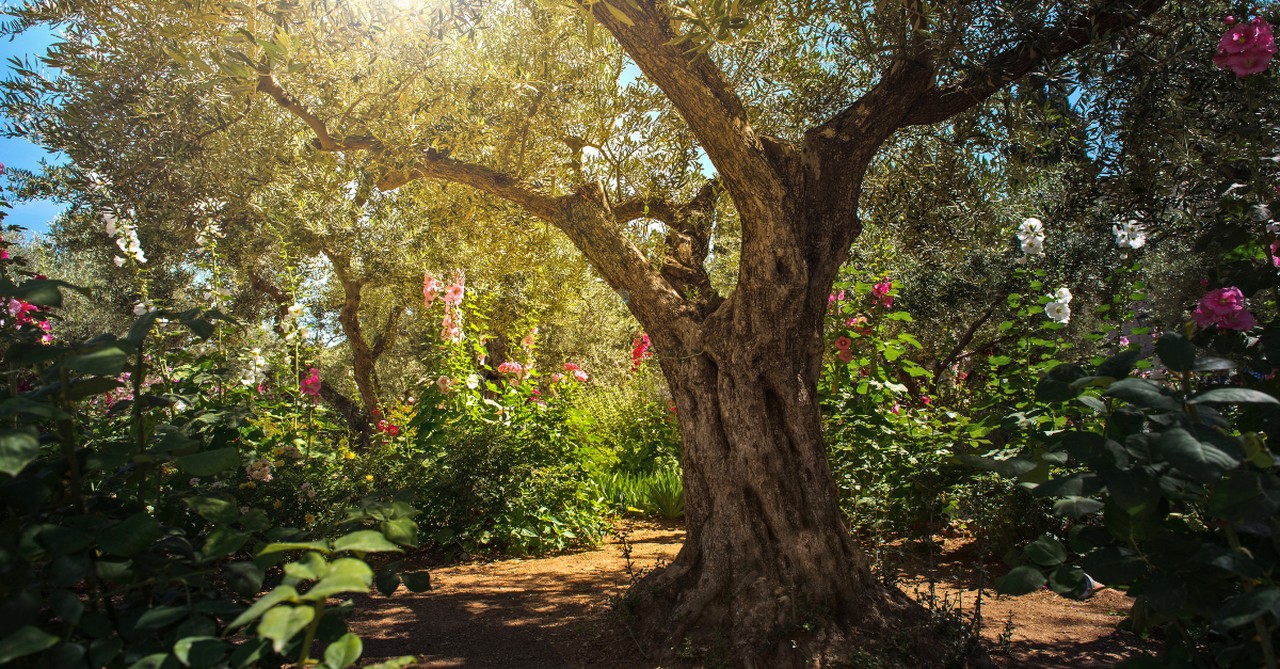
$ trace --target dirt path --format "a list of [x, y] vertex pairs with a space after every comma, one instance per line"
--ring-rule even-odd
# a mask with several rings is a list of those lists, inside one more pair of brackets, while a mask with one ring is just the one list
[[[656, 669], [662, 665], [645, 658], [610, 605], [632, 582], [623, 546], [615, 536], [600, 550], [540, 559], [517, 559], [459, 565], [432, 569], [433, 591], [414, 595], [402, 590], [390, 598], [374, 596], [357, 608], [351, 627], [365, 639], [365, 660], [407, 655], [418, 656], [420, 669], [556, 669], [565, 668]], [[996, 666], [1050, 669], [1109, 667], [1148, 643], [1114, 629], [1129, 604], [1122, 594], [1105, 589], [1086, 602], [1071, 601], [1045, 591], [1018, 598], [984, 597], [984, 635]], [[682, 528], [648, 523], [629, 523], [631, 573], [643, 571], [674, 558], [684, 539]], [[940, 582], [935, 594], [960, 600], [965, 610], [972, 608], [976, 592], [966, 589], [977, 583], [972, 564], [961, 550], [951, 550], [931, 561]], [[915, 566], [904, 569], [900, 583], [909, 595], [919, 586], [926, 590], [918, 559]], [[1012, 613], [1012, 628], [1005, 626]]]

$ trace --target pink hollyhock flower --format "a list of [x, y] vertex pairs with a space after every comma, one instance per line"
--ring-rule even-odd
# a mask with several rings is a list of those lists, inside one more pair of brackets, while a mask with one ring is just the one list
[[1253, 329], [1257, 324], [1254, 316], [1247, 309], [1233, 312], [1219, 319], [1217, 323], [1220, 328], [1243, 332]]
[[563, 374], [557, 373], [553, 373], [550, 377], [550, 382], [553, 384], [560, 382], [563, 378]]
[[579, 365], [571, 362], [566, 362], [563, 366], [564, 371], [568, 372], [572, 372], [580, 369]]
[[900, 414], [900, 406], [898, 402], [895, 402], [890, 410], [895, 416]]
[[574, 379], [580, 382], [584, 382], [588, 380], [588, 376], [585, 372], [580, 370], [577, 370], [572, 373]]
[[1193, 311], [1191, 315], [1193, 320], [1199, 328], [1205, 328], [1209, 327], [1215, 324], [1216, 317], [1213, 313], [1206, 310], [1201, 306], [1197, 306]]
[[1218, 68], [1231, 69], [1238, 78], [1265, 71], [1277, 51], [1271, 25], [1259, 16], [1247, 22], [1232, 25], [1222, 37], [1213, 58], [1213, 62]]
[[847, 364], [853, 361], [853, 355], [851, 351], [847, 349], [837, 351], [837, 357], [843, 362]]
[[463, 300], [465, 288], [462, 284], [455, 283], [448, 286], [445, 292], [443, 300], [447, 305], [454, 306], [460, 305]]
[[842, 335], [835, 340], [835, 345], [838, 350], [843, 351], [847, 351], [851, 348], [852, 340], [848, 337]]
[[451, 391], [452, 381], [450, 377], [442, 375], [437, 379], [436, 383], [437, 387], [442, 394], [447, 394]]
[[1237, 287], [1231, 286], [1208, 291], [1200, 300], [1200, 306], [1216, 316], [1224, 316], [1244, 309], [1244, 296]]
[[430, 306], [440, 294], [442, 287], [442, 283], [429, 272], [425, 272], [423, 282], [423, 307]]
[[1270, 244], [1269, 250], [1271, 257], [1272, 263], [1274, 267], [1280, 268], [1280, 238]]
[[505, 361], [498, 366], [497, 371], [503, 373], [519, 374], [524, 370], [520, 363], [513, 361]]
[[1127, 336], [1121, 336], [1119, 339], [1119, 345], [1123, 347], [1127, 347], [1130, 345], [1130, 341]]
[[922, 403], [926, 405], [931, 405], [932, 401], [930, 397], [926, 396], [922, 396], [921, 399]]
[[309, 374], [300, 384], [300, 393], [317, 398], [320, 398], [321, 386], [321, 381], [319, 377], [319, 372], [318, 368], [313, 367], [309, 369]]
[[7, 249], [3, 250], [0, 250], [0, 260], [10, 260], [11, 256], [8, 250]]
[[1206, 328], [1212, 325], [1222, 329], [1246, 331], [1256, 326], [1256, 319], [1245, 307], [1245, 299], [1238, 287], [1230, 286], [1212, 290], [1206, 293], [1192, 313], [1193, 320], [1200, 328]]
[[455, 326], [447, 328], [443, 328], [440, 335], [442, 340], [453, 342], [461, 341], [462, 337], [462, 328]]

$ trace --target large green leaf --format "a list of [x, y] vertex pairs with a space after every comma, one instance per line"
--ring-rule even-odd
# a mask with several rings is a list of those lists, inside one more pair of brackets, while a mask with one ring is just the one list
[[362, 640], [356, 634], [348, 633], [340, 637], [325, 648], [324, 657], [325, 664], [328, 669], [345, 669], [355, 663], [362, 654]]
[[257, 631], [259, 635], [272, 641], [274, 650], [278, 653], [283, 652], [289, 641], [306, 627], [315, 618], [315, 609], [311, 606], [294, 606], [282, 605], [267, 611], [263, 616], [257, 627]]
[[1244, 403], [1267, 404], [1280, 404], [1280, 401], [1268, 394], [1255, 390], [1244, 388], [1215, 388], [1199, 394], [1188, 401], [1192, 404], [1205, 403], [1209, 402], [1239, 404]]
[[230, 650], [230, 646], [224, 641], [216, 637], [202, 636], [193, 636], [181, 639], [175, 643], [173, 650], [174, 654], [183, 665], [195, 669], [209, 669], [218, 665]]
[[996, 579], [995, 583], [997, 592], [1010, 595], [1021, 595], [1030, 593], [1040, 588], [1046, 581], [1045, 577], [1039, 569], [1029, 566], [1020, 566], [1013, 569], [1007, 574]]
[[4, 665], [19, 658], [49, 649], [59, 642], [59, 637], [45, 632], [33, 626], [25, 626], [18, 629], [0, 641], [0, 665]]
[[419, 571], [417, 572], [403, 572], [401, 576], [408, 590], [415, 593], [428, 591], [432, 589], [430, 574], [425, 571]]
[[1166, 332], [1156, 343], [1156, 353], [1167, 368], [1178, 371], [1186, 371], [1192, 368], [1196, 359], [1196, 349], [1193, 344], [1176, 332]]
[[389, 541], [380, 532], [373, 530], [362, 530], [345, 535], [333, 542], [333, 548], [334, 552], [350, 551], [359, 553], [382, 552], [400, 552], [402, 549]]
[[37, 458], [39, 454], [39, 447], [38, 432], [33, 428], [9, 429], [0, 430], [0, 470], [14, 477], [23, 469]]
[[233, 447], [225, 447], [176, 458], [175, 462], [182, 471], [193, 476], [202, 477], [210, 476], [237, 467], [239, 463], [239, 457], [237, 449]]
[[191, 613], [187, 607], [179, 606], [157, 606], [144, 611], [133, 626], [138, 630], [159, 629], [185, 618]]
[[23, 414], [43, 419], [54, 420], [69, 418], [69, 414], [52, 404], [36, 401], [23, 397], [13, 397], [0, 403], [0, 419], [6, 419], [16, 415]]
[[159, 521], [144, 512], [140, 512], [104, 531], [98, 545], [105, 554], [129, 557], [145, 549], [161, 537], [163, 533]]
[[115, 377], [119, 375], [124, 369], [129, 360], [129, 354], [122, 347], [115, 345], [110, 345], [88, 353], [70, 356], [63, 363], [68, 369], [86, 374]]
[[395, 518], [380, 523], [379, 528], [383, 535], [394, 543], [406, 546], [416, 547], [418, 543], [418, 526], [411, 518]]
[[1024, 551], [1027, 557], [1037, 564], [1046, 567], [1050, 567], [1060, 565], [1066, 560], [1067, 554], [1066, 548], [1055, 538], [1046, 534], [1027, 545]]
[[1280, 588], [1271, 587], [1260, 587], [1232, 598], [1216, 613], [1214, 625], [1222, 629], [1231, 629], [1248, 623], [1272, 611], [1280, 611]]
[[1181, 428], [1175, 428], [1164, 431], [1159, 441], [1160, 450], [1167, 460], [1182, 472], [1203, 483], [1209, 483], [1217, 480], [1227, 471], [1240, 463], [1237, 459], [1215, 446], [1197, 438], [1189, 432]]
[[1102, 502], [1092, 498], [1072, 496], [1056, 501], [1053, 506], [1053, 511], [1056, 515], [1065, 516], [1078, 519], [1084, 516], [1101, 510], [1104, 506]]
[[1167, 389], [1142, 379], [1128, 377], [1111, 384], [1104, 393], [1105, 396], [1118, 398], [1139, 407], [1171, 411], [1181, 409], [1181, 403]]
[[229, 624], [228, 628], [233, 629], [248, 623], [257, 618], [273, 607], [284, 602], [295, 602], [299, 601], [297, 590], [290, 585], [279, 585], [253, 604]]

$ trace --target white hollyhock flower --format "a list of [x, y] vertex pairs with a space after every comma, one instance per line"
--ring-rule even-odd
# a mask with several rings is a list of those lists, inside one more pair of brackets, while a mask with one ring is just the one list
[[1052, 296], [1054, 301], [1063, 303], [1064, 304], [1069, 304], [1073, 296], [1068, 288], [1062, 287], [1056, 291], [1056, 293]]
[[1044, 256], [1043, 237], [1029, 237], [1022, 240], [1021, 249], [1024, 253], [1030, 256]]
[[1044, 227], [1042, 222], [1037, 218], [1032, 217], [1026, 219], [1019, 227], [1017, 233], [1018, 238], [1024, 242], [1029, 239], [1038, 238], [1042, 241], [1044, 237]]
[[1070, 318], [1070, 307], [1064, 302], [1054, 301], [1045, 306], [1045, 313], [1050, 319], [1060, 323], [1067, 323]]

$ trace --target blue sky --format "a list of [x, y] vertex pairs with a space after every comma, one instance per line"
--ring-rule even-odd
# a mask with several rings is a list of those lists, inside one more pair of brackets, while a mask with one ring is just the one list
[[[51, 154], [25, 140], [0, 137], [0, 162], [7, 167], [16, 167], [38, 171], [42, 160], [50, 162], [60, 162], [65, 159], [59, 155]], [[0, 37], [0, 60], [3, 64], [3, 77], [12, 77], [9, 58], [14, 57], [22, 58], [28, 55], [42, 55], [53, 39], [52, 34], [46, 29], [30, 30], [12, 40]], [[34, 232], [47, 232], [50, 223], [63, 208], [60, 204], [48, 201], [34, 201], [14, 204], [4, 223], [20, 225]]]

